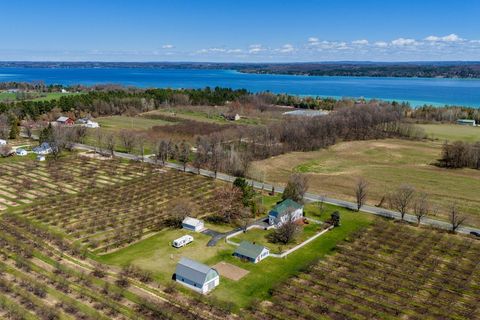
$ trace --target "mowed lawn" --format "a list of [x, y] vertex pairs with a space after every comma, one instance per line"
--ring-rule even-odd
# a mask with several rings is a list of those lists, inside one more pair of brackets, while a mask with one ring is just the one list
[[158, 119], [151, 119], [140, 117], [118, 116], [109, 116], [107, 117], [101, 117], [94, 119], [99, 123], [102, 128], [116, 130], [126, 129], [143, 130], [147, 130], [155, 126], [174, 124], [170, 122]]
[[368, 204], [377, 205], [383, 197], [403, 183], [411, 184], [421, 191], [428, 193], [432, 201], [440, 210], [439, 214], [440, 218], [446, 219], [448, 208], [456, 202], [462, 212], [468, 215], [467, 224], [480, 226], [480, 198], [478, 194], [480, 187], [480, 170], [466, 169], [447, 169], [439, 168], [432, 164], [441, 156], [442, 141], [412, 141], [393, 139], [381, 140], [346, 142], [337, 144], [327, 149], [311, 152], [298, 152], [282, 155], [254, 163], [251, 169], [255, 172], [265, 171], [267, 181], [279, 184], [285, 184], [291, 172], [302, 172], [308, 174], [310, 178], [310, 187], [309, 191], [336, 198], [354, 201], [354, 186], [359, 177], [365, 178], [369, 183]]
[[[226, 261], [251, 272], [239, 281], [230, 280], [222, 277], [220, 286], [213, 291], [212, 295], [223, 301], [232, 303], [236, 309], [246, 307], [251, 303], [269, 298], [269, 290], [281, 282], [302, 271], [312, 263], [333, 252], [336, 244], [350, 236], [353, 232], [371, 224], [375, 217], [367, 214], [357, 213], [333, 206], [327, 206], [326, 214], [320, 218], [328, 218], [331, 212], [339, 210], [341, 214], [341, 227], [328, 232], [302, 248], [283, 259], [279, 259], [270, 257], [258, 264], [244, 262], [232, 256], [236, 247], [221, 241], [214, 247], [206, 247], [207, 242], [210, 238], [202, 234], [185, 232], [185, 230], [164, 230], [149, 238], [118, 251], [107, 255], [97, 257], [98, 261], [109, 264], [120, 266], [132, 264], [153, 272], [154, 278], [164, 284], [169, 284], [177, 263], [182, 255], [212, 266], [221, 261]], [[176, 249], [171, 246], [171, 241], [185, 234], [191, 234], [195, 239], [193, 243], [183, 248]], [[308, 211], [315, 211], [313, 205]]]
[[469, 142], [475, 142], [480, 141], [480, 127], [465, 126], [461, 125], [451, 124], [420, 124], [416, 125], [425, 130], [425, 132], [430, 139], [440, 140], [443, 141], [447, 140], [451, 142], [459, 140]]

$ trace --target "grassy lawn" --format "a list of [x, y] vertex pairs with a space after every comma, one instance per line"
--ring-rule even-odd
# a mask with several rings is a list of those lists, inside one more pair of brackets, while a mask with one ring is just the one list
[[[171, 283], [171, 277], [174, 272], [176, 264], [182, 256], [191, 258], [209, 265], [213, 265], [221, 261], [225, 261], [250, 271], [248, 275], [237, 282], [222, 277], [220, 286], [213, 291], [212, 295], [221, 300], [233, 303], [237, 309], [245, 307], [257, 299], [267, 299], [269, 295], [269, 289], [301, 271], [315, 261], [334, 251], [336, 244], [346, 238], [353, 232], [370, 224], [374, 218], [370, 215], [356, 213], [332, 206], [328, 206], [327, 210], [328, 214], [338, 209], [341, 213], [342, 226], [327, 233], [284, 259], [268, 258], [259, 264], [245, 263], [231, 256], [236, 247], [221, 241], [214, 247], [205, 246], [210, 238], [202, 234], [188, 232], [184, 230], [164, 230], [149, 238], [113, 253], [95, 257], [98, 261], [112, 265], [123, 266], [131, 263], [152, 272], [155, 279], [165, 284]], [[176, 249], [171, 246], [171, 241], [185, 234], [190, 234], [195, 238], [194, 242], [184, 248]], [[315, 206], [312, 206], [311, 212], [315, 212]]]
[[261, 119], [253, 117], [243, 117], [239, 120], [235, 121], [230, 121], [225, 119], [218, 113], [210, 113], [199, 111], [184, 110], [177, 108], [171, 108], [169, 109], [165, 109], [152, 111], [147, 113], [143, 114], [145, 116], [158, 114], [163, 115], [170, 116], [174, 116], [180, 119], [189, 120], [193, 120], [203, 122], [221, 124], [236, 124], [253, 125], [257, 125], [261, 124], [266, 121]]
[[[152, 272], [155, 279], [164, 283], [168, 283], [175, 270], [175, 266], [182, 256], [190, 258], [202, 262], [206, 262], [210, 259], [226, 249], [227, 244], [220, 242], [216, 247], [206, 247], [207, 243], [210, 239], [210, 237], [199, 233], [191, 232], [181, 229], [168, 229], [160, 232], [151, 237], [113, 253], [97, 257], [98, 261], [108, 264], [123, 266], [132, 264]], [[194, 237], [194, 241], [185, 247], [177, 249], [170, 245], [172, 241], [186, 234], [190, 234]]]
[[317, 233], [322, 230], [320, 225], [316, 223], [311, 223], [303, 226], [302, 230], [296, 238], [294, 242], [286, 245], [278, 244], [270, 242], [268, 238], [275, 230], [251, 229], [234, 237], [230, 238], [231, 241], [238, 243], [245, 241], [253, 242], [265, 246], [270, 249], [270, 252], [277, 254], [279, 254], [291, 248], [313, 236]]
[[115, 116], [110, 116], [106, 117], [102, 117], [94, 119], [100, 124], [102, 128], [117, 130], [124, 129], [128, 129], [147, 130], [155, 126], [172, 124], [172, 122], [168, 122], [163, 120], [157, 119], [149, 119], [141, 117]]
[[310, 187], [309, 191], [341, 199], [354, 201], [354, 185], [359, 177], [365, 178], [369, 183], [368, 203], [375, 206], [388, 192], [393, 190], [403, 183], [408, 183], [429, 195], [432, 201], [440, 210], [439, 214], [442, 218], [446, 218], [448, 209], [455, 201], [459, 206], [462, 212], [468, 215], [468, 225], [480, 225], [480, 198], [477, 193], [480, 188], [480, 170], [466, 169], [455, 170], [441, 168], [431, 165], [440, 157], [442, 141], [412, 141], [393, 139], [386, 140], [359, 141], [339, 143], [327, 149], [310, 152], [296, 152], [274, 157], [261, 161], [253, 162], [252, 169], [255, 173], [264, 170], [267, 181], [279, 184], [285, 184], [292, 172], [300, 172], [307, 173], [310, 178]]
[[[40, 96], [36, 98], [31, 99], [27, 99], [27, 100], [36, 101], [48, 101], [58, 99], [61, 97], [71, 95], [76, 95], [81, 93], [68, 93], [52, 92], [50, 93], [46, 93], [45, 96]], [[0, 92], [0, 101], [8, 100], [15, 101], [17, 100], [17, 95], [16, 93], [6, 92]]]
[[459, 140], [469, 142], [473, 142], [480, 141], [480, 127], [465, 126], [453, 124], [420, 124], [416, 126], [418, 126], [424, 129], [429, 138], [437, 140], [446, 141], [444, 140], [454, 141]]

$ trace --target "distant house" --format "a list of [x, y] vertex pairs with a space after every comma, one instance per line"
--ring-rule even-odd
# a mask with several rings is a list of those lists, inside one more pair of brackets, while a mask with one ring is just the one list
[[40, 161], [45, 161], [46, 159], [45, 155], [38, 154], [36, 158], [36, 160], [42, 162]]
[[174, 276], [174, 280], [189, 288], [201, 293], [205, 294], [213, 290], [217, 286], [219, 285], [219, 279], [220, 281], [219, 273], [214, 269], [208, 266], [193, 260], [184, 257], [183, 256], [178, 264], [177, 264]]
[[36, 147], [32, 149], [34, 153], [41, 155], [44, 155], [52, 153], [52, 149], [49, 143], [45, 142], [44, 141], [41, 145]]
[[18, 148], [15, 150], [15, 154], [19, 156], [27, 156], [28, 152], [24, 149], [22, 148]]
[[90, 121], [92, 120], [87, 120], [87, 122], [85, 124], [86, 127], [89, 128], [98, 128], [100, 127], [98, 122]]
[[253, 263], [257, 263], [269, 256], [270, 252], [269, 249], [261, 245], [256, 244], [246, 241], [242, 241], [235, 251], [233, 255], [242, 259], [245, 259]]
[[2, 139], [0, 139], [0, 145], [6, 145], [7, 143], [7, 141]]
[[62, 116], [60, 116], [56, 121], [57, 124], [64, 125], [72, 125], [74, 124], [74, 120], [68, 117]]
[[467, 119], [459, 119], [455, 122], [459, 125], [465, 125], [472, 126], [476, 126], [476, 122], [475, 120]]
[[231, 121], [237, 121], [241, 119], [240, 115], [238, 114], [221, 114], [224, 119]]
[[203, 221], [194, 218], [188, 217], [186, 217], [182, 222], [182, 228], [185, 229], [193, 231], [198, 232], [204, 229], [204, 225]]
[[278, 227], [280, 226], [289, 220], [296, 221], [303, 218], [303, 205], [300, 204], [290, 199], [287, 199], [277, 204], [269, 213], [268, 218], [269, 224]]

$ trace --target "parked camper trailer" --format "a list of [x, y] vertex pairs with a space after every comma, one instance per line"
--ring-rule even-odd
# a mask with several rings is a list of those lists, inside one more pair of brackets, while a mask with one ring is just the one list
[[173, 246], [176, 248], [180, 248], [187, 245], [188, 244], [192, 242], [193, 242], [194, 238], [193, 237], [189, 235], [185, 235], [173, 241]]

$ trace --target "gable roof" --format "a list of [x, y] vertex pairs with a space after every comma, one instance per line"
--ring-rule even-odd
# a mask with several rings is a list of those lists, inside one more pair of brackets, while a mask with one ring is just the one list
[[70, 119], [69, 117], [61, 116], [55, 121], [60, 122], [65, 122]]
[[256, 259], [262, 252], [266, 247], [246, 241], [242, 241], [235, 251], [235, 253], [249, 258]]
[[291, 199], [285, 199], [285, 200], [277, 204], [269, 213], [270, 216], [279, 217], [284, 215], [290, 211], [288, 210], [290, 210], [294, 211], [303, 207], [302, 205], [296, 202]]
[[203, 284], [206, 282], [208, 274], [212, 271], [218, 274], [216, 270], [208, 266], [193, 260], [184, 257], [183, 256], [177, 265], [175, 273], [177, 277], [182, 277], [190, 280], [194, 282], [199, 284]]
[[200, 220], [194, 218], [188, 217], [186, 217], [182, 222], [182, 224], [185, 224], [193, 226], [197, 226], [202, 224], [203, 222]]

